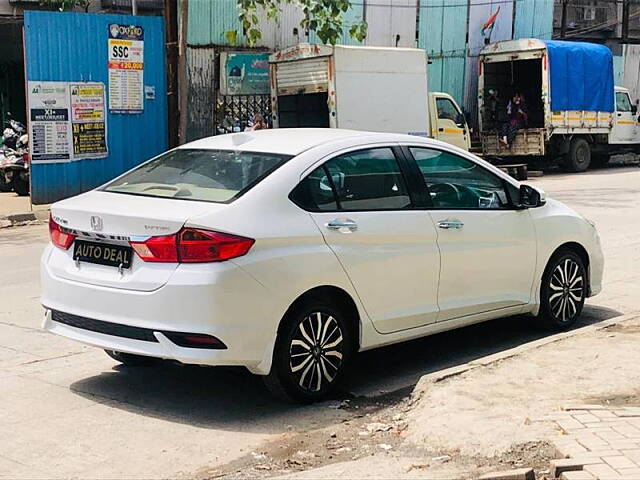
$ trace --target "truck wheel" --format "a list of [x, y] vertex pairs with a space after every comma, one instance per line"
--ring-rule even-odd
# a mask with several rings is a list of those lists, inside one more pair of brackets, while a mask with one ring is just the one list
[[590, 146], [586, 139], [580, 137], [576, 137], [571, 142], [567, 164], [568, 169], [573, 172], [584, 172], [589, 168], [591, 161], [591, 151]]

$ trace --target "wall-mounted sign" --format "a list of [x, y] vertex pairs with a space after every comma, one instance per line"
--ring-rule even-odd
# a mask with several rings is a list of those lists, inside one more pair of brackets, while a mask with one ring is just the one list
[[105, 86], [101, 83], [73, 83], [69, 85], [71, 111], [73, 155], [74, 159], [89, 158], [100, 158], [108, 155], [106, 132], [105, 99]]
[[28, 81], [29, 128], [31, 155], [32, 162], [63, 162], [88, 158], [101, 158], [108, 155], [105, 98], [105, 85], [101, 83], [36, 82]]
[[144, 85], [143, 81], [144, 61], [144, 30], [142, 26], [115, 24], [109, 24], [108, 29], [108, 68], [109, 90], [109, 109], [111, 113], [142, 113], [144, 106]]
[[269, 81], [269, 53], [242, 53], [222, 52], [220, 59], [221, 71], [220, 86], [220, 90], [223, 95], [244, 95], [269, 94], [270, 90]]
[[145, 99], [148, 100], [155, 100], [156, 96], [156, 93], [155, 86], [151, 86], [147, 85], [144, 88], [145, 95]]
[[64, 82], [40, 82], [28, 81], [29, 130], [31, 156], [32, 162], [53, 162], [68, 161], [72, 158], [70, 135], [70, 114], [68, 84]]

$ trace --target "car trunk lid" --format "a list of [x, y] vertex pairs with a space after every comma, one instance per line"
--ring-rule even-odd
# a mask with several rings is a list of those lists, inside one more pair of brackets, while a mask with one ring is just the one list
[[[225, 208], [225, 204], [171, 199], [95, 191], [53, 204], [51, 214], [54, 221], [63, 227], [74, 231], [77, 235], [76, 239], [107, 245], [129, 246], [129, 240], [161, 235], [170, 235], [178, 232], [189, 218]], [[54, 275], [66, 279], [94, 285], [132, 290], [151, 291], [164, 286], [177, 267], [177, 263], [152, 263], [143, 261], [131, 250], [131, 267], [126, 269], [86, 262], [76, 262], [73, 257], [74, 244], [67, 251], [57, 248], [53, 249], [49, 258], [48, 265]]]

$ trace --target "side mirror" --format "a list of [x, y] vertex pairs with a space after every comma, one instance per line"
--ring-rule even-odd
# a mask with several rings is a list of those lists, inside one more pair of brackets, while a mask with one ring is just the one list
[[455, 121], [456, 125], [460, 127], [464, 127], [466, 121], [465, 117], [462, 113], [458, 113], [456, 116]]
[[631, 105], [631, 111], [632, 115], [638, 114], [637, 113], [637, 109], [638, 109], [637, 105]]
[[530, 208], [534, 208], [542, 206], [546, 203], [546, 195], [544, 191], [540, 189], [524, 184], [520, 186], [520, 196], [517, 207], [523, 209]]

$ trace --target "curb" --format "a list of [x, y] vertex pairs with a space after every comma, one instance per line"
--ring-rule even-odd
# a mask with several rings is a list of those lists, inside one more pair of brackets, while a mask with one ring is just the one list
[[5, 228], [27, 225], [38, 224], [44, 223], [49, 218], [49, 209], [41, 210], [25, 213], [13, 214], [5, 216], [0, 216], [0, 229]]
[[565, 332], [559, 333], [523, 344], [514, 348], [493, 354], [442, 370], [424, 375], [420, 378], [413, 391], [410, 403], [417, 401], [429, 385], [457, 376], [474, 369], [487, 366], [522, 354], [536, 349], [543, 346], [577, 336], [594, 332], [628, 321], [635, 319], [640, 317], [640, 312], [632, 312], [634, 313], [624, 314], [613, 318]]

